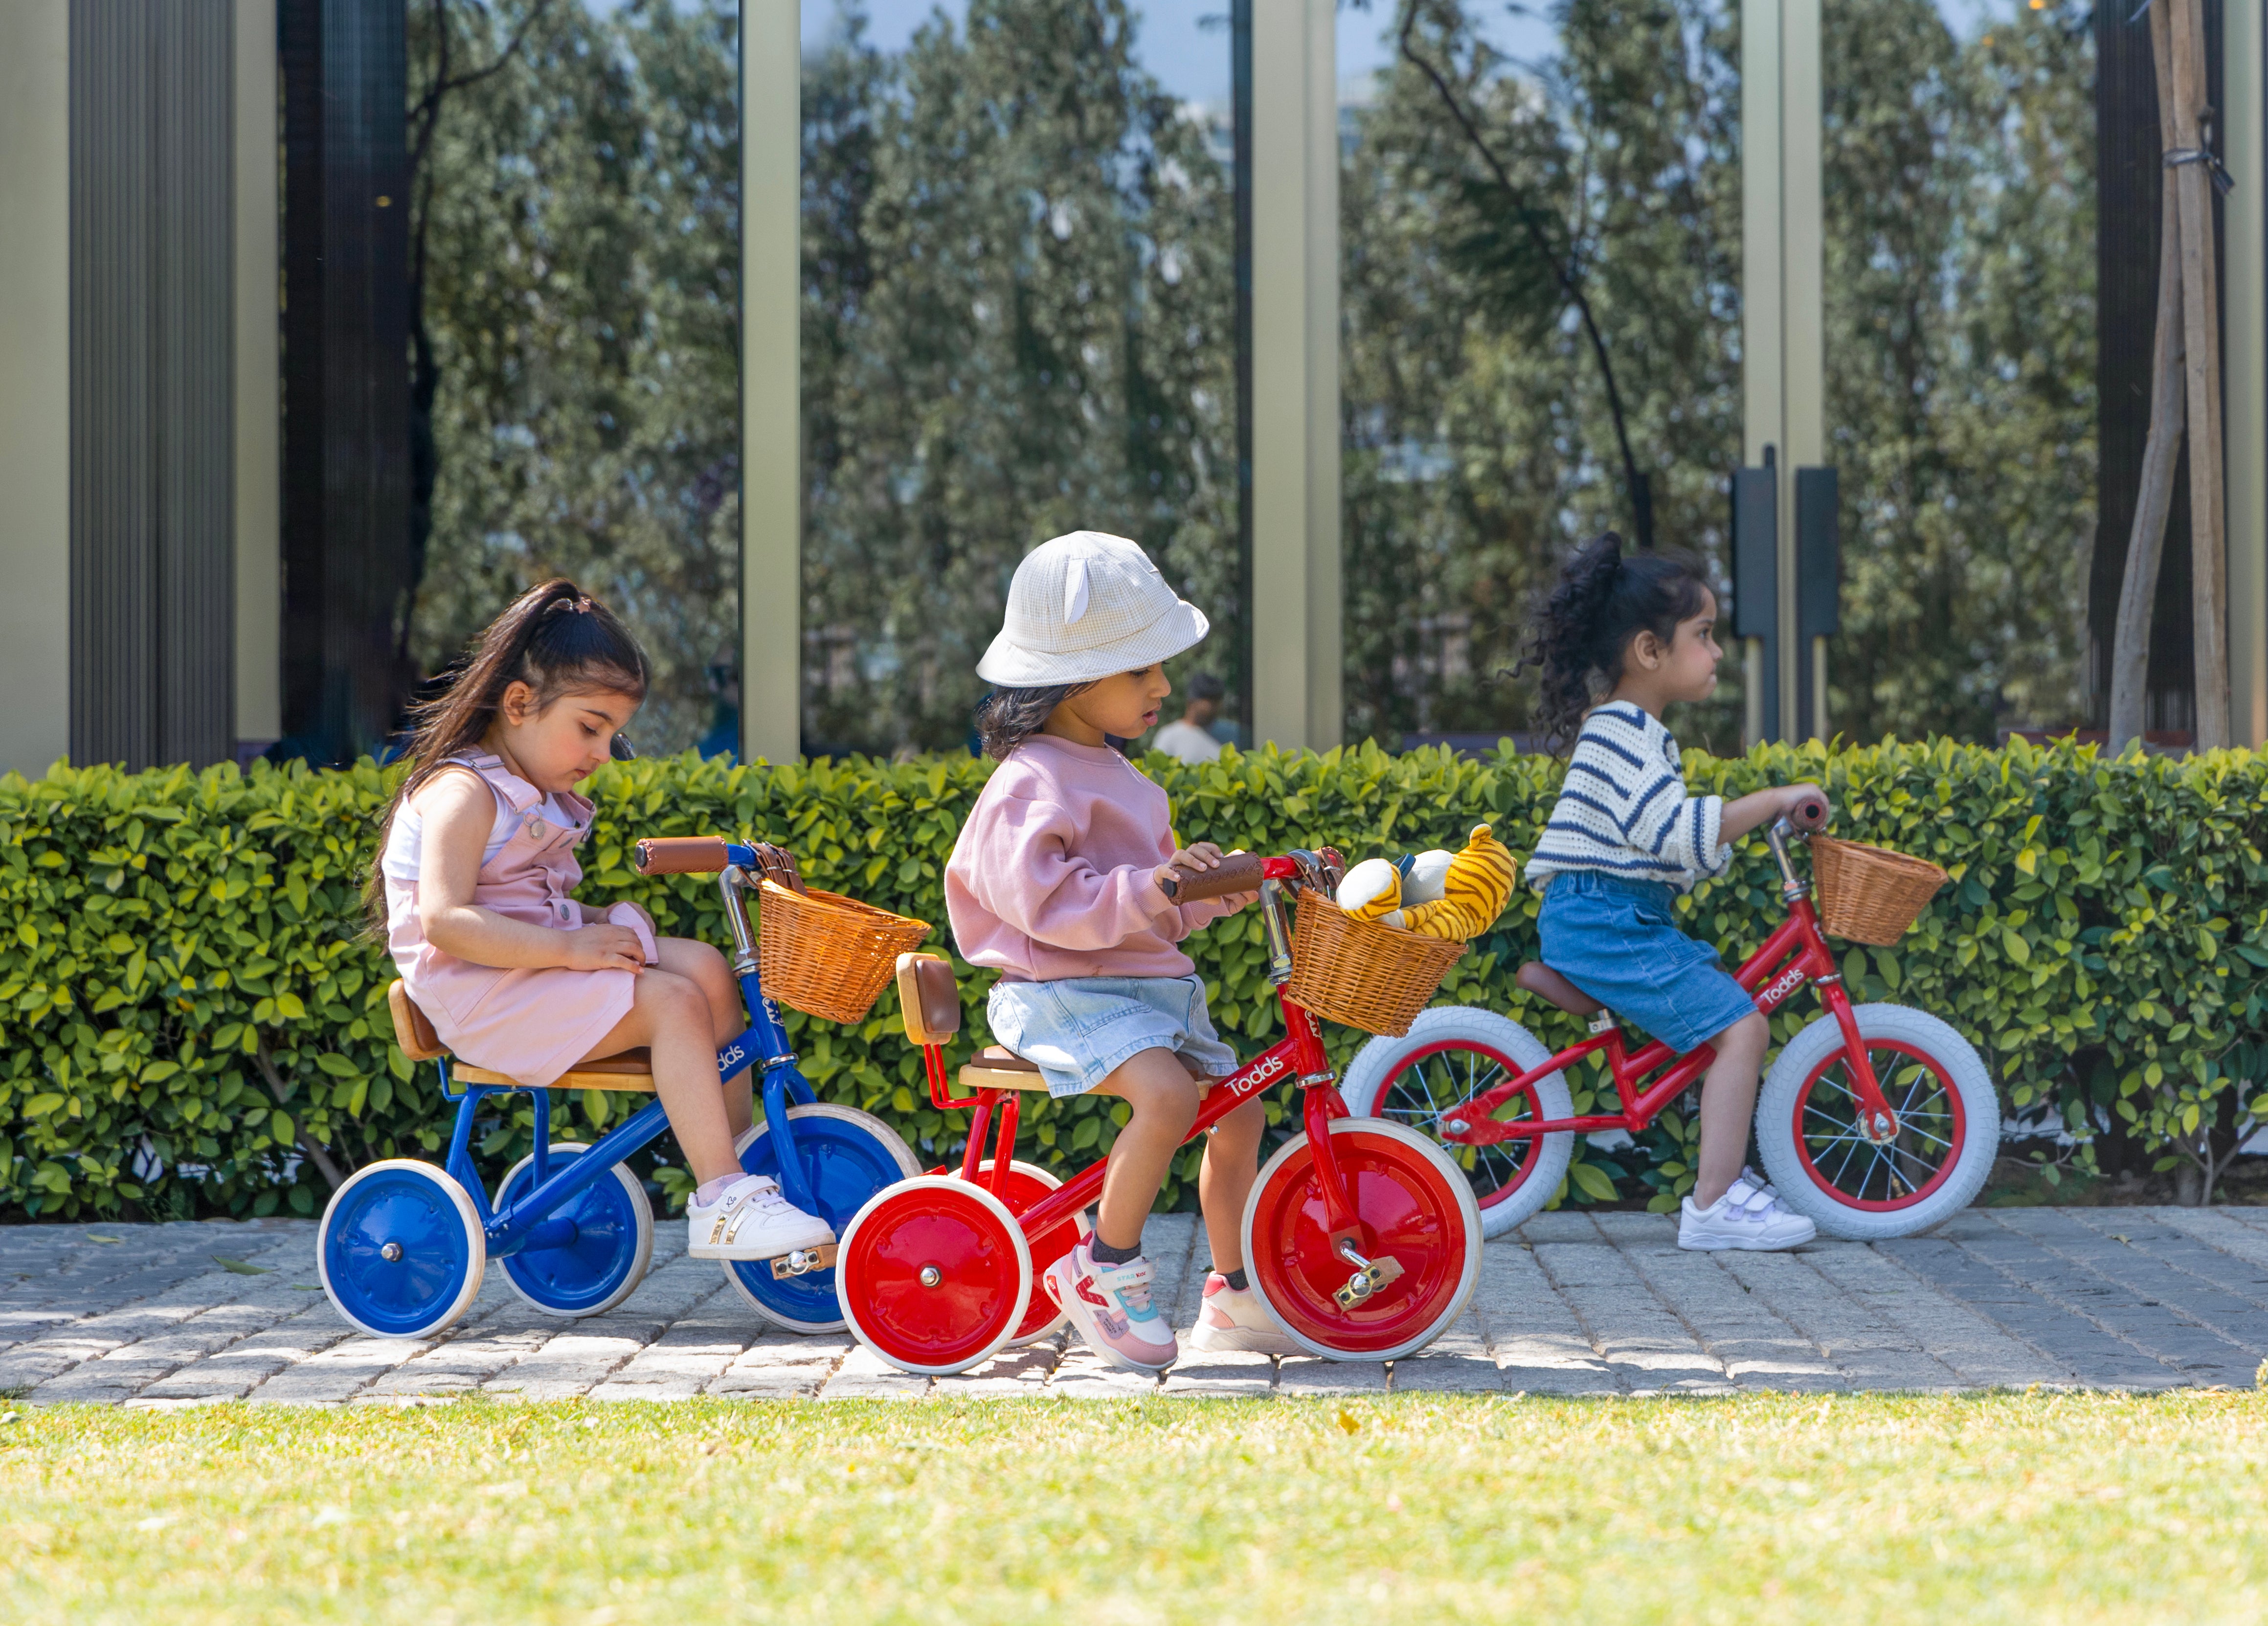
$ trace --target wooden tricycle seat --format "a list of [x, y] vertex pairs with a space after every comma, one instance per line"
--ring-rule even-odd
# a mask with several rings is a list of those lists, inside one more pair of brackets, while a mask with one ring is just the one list
[[[608, 1057], [578, 1063], [550, 1085], [551, 1088], [653, 1092], [649, 1050], [642, 1048]], [[388, 986], [388, 1002], [397, 1043], [410, 1062], [442, 1059], [449, 1055], [431, 1022], [409, 995], [403, 983], [397, 979]], [[516, 1088], [526, 1087], [508, 1075], [460, 1063], [450, 1071], [456, 1085], [480, 1085]]]

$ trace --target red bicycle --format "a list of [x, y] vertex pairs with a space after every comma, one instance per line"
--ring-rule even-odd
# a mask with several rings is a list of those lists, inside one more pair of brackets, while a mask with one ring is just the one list
[[[1281, 1081], [1301, 1090], [1304, 1128], [1262, 1167], [1241, 1221], [1248, 1278], [1270, 1313], [1299, 1347], [1322, 1357], [1377, 1362], [1409, 1355], [1433, 1340], [1461, 1314], [1477, 1283], [1484, 1232], [1471, 1188], [1447, 1156], [1423, 1135], [1401, 1124], [1348, 1113], [1309, 1013], [1283, 994], [1292, 967], [1285, 894], [1306, 887], [1329, 896], [1334, 882], [1325, 858], [1300, 850], [1276, 857], [1234, 855], [1214, 870], [1179, 883], [1182, 901], [1257, 890], [1286, 1037], [1226, 1079], [1200, 1078], [1206, 1091], [1191, 1140], [1260, 1090]], [[997, 1046], [983, 1049], [958, 1076], [966, 1096], [953, 1095], [942, 1052], [960, 1029], [961, 999], [950, 963], [932, 954], [906, 954], [898, 966], [908, 1039], [922, 1047], [932, 1103], [975, 1113], [961, 1166], [901, 1181], [874, 1194], [841, 1232], [836, 1262], [838, 1302], [853, 1335], [884, 1360], [907, 1372], [945, 1374], [966, 1371], [1005, 1348], [1045, 1337], [1064, 1318], [1035, 1278], [1075, 1242], [1104, 1180], [1101, 1160], [1064, 1183], [1014, 1157], [1020, 1092], [1045, 1090], [1037, 1066]]]
[[[1830, 1235], [1867, 1240], [1909, 1234], [1933, 1226], [1970, 1204], [1987, 1177], [1999, 1141], [1999, 1107], [1988, 1071], [1972, 1047], [1943, 1020], [1905, 1005], [1852, 1003], [1788, 845], [1824, 828], [1828, 807], [1812, 802], [1764, 832], [1781, 873], [1787, 918], [1734, 974], [1761, 1011], [1773, 1012], [1808, 982], [1826, 1009], [1786, 1045], [1763, 1080], [1755, 1130], [1763, 1167], [1784, 1202]], [[1531, 961], [1515, 974], [1519, 987], [1591, 1024], [1591, 1037], [1554, 1055], [1512, 1018], [1471, 1007], [1438, 1007], [1423, 1013], [1405, 1037], [1373, 1039], [1348, 1069], [1348, 1107], [1432, 1136], [1456, 1158], [1472, 1184], [1486, 1235], [1497, 1236], [1540, 1211], [1561, 1188], [1579, 1133], [1642, 1130], [1705, 1072], [1715, 1055], [1707, 1045], [1679, 1057], [1658, 1041], [1631, 1053], [1613, 1014], [1550, 967]], [[1602, 1052], [1620, 1110], [1576, 1115], [1565, 1070]]]

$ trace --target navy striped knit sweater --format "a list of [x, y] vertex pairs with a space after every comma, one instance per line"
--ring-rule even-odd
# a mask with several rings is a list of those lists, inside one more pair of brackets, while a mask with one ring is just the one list
[[1730, 848], [1721, 841], [1722, 798], [1690, 796], [1683, 780], [1679, 747], [1662, 723], [1633, 703], [1612, 703], [1588, 712], [1572, 755], [1559, 799], [1525, 867], [1528, 880], [1539, 887], [1560, 872], [1588, 870], [1668, 885], [1688, 893], [1700, 878], [1721, 875], [1730, 866]]

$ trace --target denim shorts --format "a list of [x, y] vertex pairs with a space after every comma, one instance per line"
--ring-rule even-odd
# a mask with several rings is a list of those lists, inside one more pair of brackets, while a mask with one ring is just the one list
[[1758, 1008], [1725, 968], [1717, 951], [1680, 932], [1675, 923], [1674, 890], [1667, 884], [1629, 879], [1591, 870], [1555, 874], [1545, 889], [1539, 923], [1543, 961], [1611, 1011], [1681, 1054], [1697, 1048]]
[[988, 1022], [998, 1042], [1038, 1065], [1052, 1098], [1084, 1095], [1133, 1056], [1147, 1048], [1165, 1048], [1187, 1058], [1216, 1078], [1228, 1077], [1241, 1065], [1235, 1052], [1219, 1039], [1209, 1019], [1203, 981], [1194, 975], [1182, 977], [1079, 978], [1042, 982], [998, 982], [988, 998]]

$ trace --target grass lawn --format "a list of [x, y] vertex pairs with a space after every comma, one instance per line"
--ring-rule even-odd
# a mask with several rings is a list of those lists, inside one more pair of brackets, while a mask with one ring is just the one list
[[1666, 1620], [1723, 1622], [2256, 1621], [2268, 1615], [2268, 1394], [1786, 1397], [1604, 1402], [1413, 1396], [1361, 1402], [497, 1404], [320, 1413], [229, 1406], [162, 1415], [58, 1407], [0, 1424], [0, 1617], [31, 1620], [544, 1622], [1359, 1622]]

